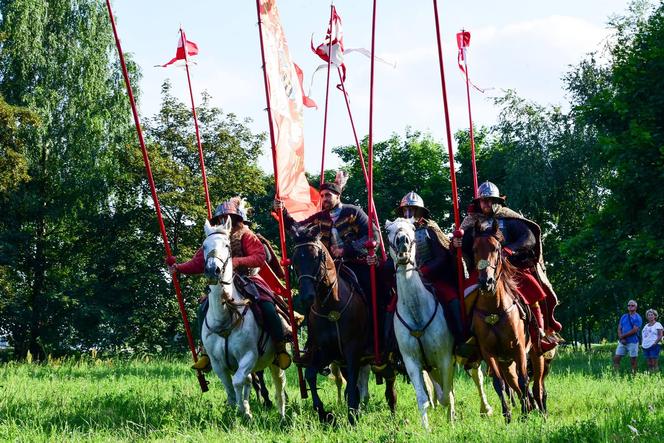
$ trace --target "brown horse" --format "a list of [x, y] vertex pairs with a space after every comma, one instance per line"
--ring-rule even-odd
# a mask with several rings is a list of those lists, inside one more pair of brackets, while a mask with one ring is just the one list
[[[336, 266], [329, 252], [319, 239], [319, 227], [315, 226], [292, 228], [291, 233], [295, 242], [292, 264], [299, 288], [299, 296], [308, 312], [308, 333], [310, 338], [309, 345], [312, 351], [312, 364], [306, 368], [305, 377], [312, 393], [313, 406], [322, 422], [331, 422], [335, 417], [325, 409], [317, 391], [317, 375], [319, 371], [334, 362], [340, 366], [343, 374], [347, 381], [348, 420], [353, 425], [356, 421], [360, 400], [358, 385], [359, 373], [365, 353], [368, 348], [368, 338], [372, 337], [369, 320], [369, 308], [363, 298], [359, 284], [345, 271], [337, 272]], [[396, 392], [394, 388], [394, 376], [386, 382], [386, 397], [393, 412], [396, 404]]]
[[[494, 387], [501, 401], [503, 413], [508, 423], [511, 419], [511, 414], [506, 397], [505, 382], [520, 399], [523, 415], [535, 407], [545, 413], [544, 366], [544, 359], [535, 347], [529, 333], [527, 309], [519, 299], [517, 289], [517, 269], [511, 265], [503, 254], [501, 245], [503, 237], [495, 220], [492, 227], [483, 231], [479, 222], [474, 227], [473, 253], [479, 276], [479, 292], [472, 318], [472, 329], [478, 341], [482, 356], [491, 368]], [[528, 358], [532, 364], [533, 384], [532, 395], [533, 405], [528, 391], [529, 379], [527, 368]]]

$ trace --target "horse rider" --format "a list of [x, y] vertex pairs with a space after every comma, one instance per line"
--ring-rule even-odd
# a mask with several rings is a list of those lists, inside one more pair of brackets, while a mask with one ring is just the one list
[[[275, 199], [273, 208], [277, 211], [282, 209], [285, 228], [289, 229], [295, 225], [305, 226], [311, 224], [318, 224], [321, 229], [320, 240], [330, 252], [335, 260], [342, 259], [344, 264], [354, 273], [368, 303], [371, 307], [371, 289], [370, 266], [379, 264], [377, 255], [369, 256], [366, 244], [368, 239], [368, 228], [369, 220], [367, 214], [358, 206], [342, 203], [341, 198], [344, 180], [339, 178], [339, 173], [335, 182], [326, 182], [321, 185], [319, 192], [322, 210], [299, 222], [295, 221], [285, 208], [283, 202]], [[306, 352], [295, 362], [306, 366], [310, 361], [312, 355], [309, 347], [305, 345]], [[377, 284], [377, 301], [379, 307], [386, 305], [386, 298]], [[377, 249], [380, 243], [380, 230], [374, 223], [373, 236]], [[380, 318], [383, 313], [384, 309], [378, 309]], [[379, 317], [379, 326], [383, 323]]]
[[461, 247], [470, 270], [474, 269], [473, 260], [474, 225], [478, 220], [485, 229], [496, 220], [504, 238], [502, 245], [502, 253], [507, 255], [509, 262], [518, 269], [517, 288], [522, 300], [529, 305], [533, 315], [536, 319], [542, 341], [542, 352], [555, 347], [559, 339], [556, 333], [562, 331], [562, 326], [554, 317], [554, 309], [558, 302], [557, 297], [546, 275], [544, 266], [540, 227], [505, 205], [505, 196], [500, 196], [498, 186], [486, 180], [478, 189], [478, 195], [461, 225], [461, 229], [455, 233], [452, 243], [455, 248]]
[[[286, 350], [286, 341], [281, 320], [275, 306], [275, 301], [276, 296], [270, 287], [259, 273], [259, 269], [267, 259], [266, 251], [258, 236], [246, 225], [249, 223], [246, 211], [243, 207], [243, 201], [238, 197], [234, 197], [218, 206], [215, 211], [210, 221], [211, 225], [218, 225], [226, 221], [229, 216], [232, 222], [230, 239], [231, 243], [231, 253], [235, 287], [244, 287], [244, 293], [250, 295], [260, 308], [265, 329], [272, 339], [275, 346], [275, 356], [274, 363], [282, 369], [289, 367], [292, 359]], [[204, 274], [205, 260], [203, 251], [201, 247], [190, 261], [182, 263], [174, 263], [168, 268], [170, 272], [177, 271], [184, 274]], [[204, 369], [209, 368], [209, 359], [203, 348], [198, 362], [193, 365], [193, 369]], [[202, 323], [207, 313], [207, 296], [198, 310], [199, 334], [202, 329]]]
[[416, 259], [416, 265], [425, 282], [434, 289], [435, 296], [443, 305], [450, 330], [454, 338], [455, 348], [465, 341], [460, 302], [458, 297], [456, 263], [455, 258], [450, 250], [450, 241], [440, 228], [435, 221], [431, 220], [429, 210], [425, 207], [423, 199], [412, 190], [403, 197], [395, 211], [399, 217], [412, 219], [415, 227]]

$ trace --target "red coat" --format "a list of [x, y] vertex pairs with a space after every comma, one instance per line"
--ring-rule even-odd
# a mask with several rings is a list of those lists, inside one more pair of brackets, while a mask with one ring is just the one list
[[[232, 257], [233, 270], [240, 266], [250, 268], [260, 268], [266, 261], [267, 257], [263, 245], [255, 234], [249, 230], [242, 236], [241, 241], [243, 256]], [[191, 260], [177, 265], [177, 270], [184, 274], [203, 274], [205, 266], [205, 260], [202, 247], [194, 255]], [[270, 293], [272, 292], [268, 285], [260, 275], [248, 276], [259, 288]]]

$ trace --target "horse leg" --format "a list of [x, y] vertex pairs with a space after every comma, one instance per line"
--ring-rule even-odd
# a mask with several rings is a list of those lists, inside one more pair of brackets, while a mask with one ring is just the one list
[[236, 393], [234, 389], [230, 372], [226, 367], [217, 371], [215, 367], [215, 371], [220, 379], [223, 385], [227, 395], [227, 404], [232, 407], [237, 407], [237, 400]]
[[319, 421], [322, 423], [332, 423], [334, 420], [334, 415], [330, 412], [326, 412], [317, 391], [317, 383], [318, 365], [313, 365], [306, 368], [305, 373], [305, 378], [309, 386], [311, 393], [314, 410], [318, 413]]
[[501, 402], [502, 413], [505, 419], [506, 423], [510, 423], [512, 418], [511, 414], [510, 405], [508, 402], [506, 397], [508, 393], [505, 389], [509, 389], [506, 384], [504, 379], [496, 362], [493, 358], [486, 356], [484, 358], [487, 362], [491, 371], [493, 387]]
[[[392, 414], [394, 414], [396, 410], [397, 398], [397, 393], [395, 388], [396, 380], [396, 373], [394, 369], [389, 366], [383, 373], [384, 378], [386, 382], [385, 385], [385, 397], [389, 407]], [[367, 395], [368, 398], [368, 392]]]
[[367, 405], [369, 401], [369, 391], [368, 387], [370, 372], [370, 365], [365, 365], [360, 368], [358, 379], [358, 387], [359, 391], [360, 401], [362, 405]]
[[238, 362], [238, 369], [232, 377], [232, 381], [235, 392], [235, 397], [238, 403], [239, 410], [246, 419], [252, 419], [252, 416], [249, 405], [249, 397], [251, 386], [250, 374], [255, 364], [256, 358], [255, 354], [250, 352], [244, 355]]
[[337, 364], [333, 363], [330, 366], [331, 372], [334, 378], [335, 383], [337, 390], [337, 403], [340, 404], [343, 402], [342, 391], [344, 380], [343, 375], [342, 377], [341, 371]]
[[407, 372], [415, 390], [423, 427], [429, 432], [429, 425], [427, 411], [430, 405], [429, 399], [424, 381], [422, 367], [409, 356], [403, 355], [403, 357]]
[[528, 396], [528, 391], [529, 379], [527, 369], [527, 356], [524, 348], [519, 350], [516, 356], [515, 362], [518, 384], [518, 388], [520, 392], [517, 393], [521, 402], [521, 408], [523, 416], [529, 412], [531, 408]]
[[493, 413], [493, 408], [489, 405], [484, 388], [484, 380], [483, 373], [480, 366], [472, 366], [469, 371], [471, 377], [477, 389], [481, 401], [480, 408], [480, 416], [491, 416]]
[[441, 404], [447, 407], [448, 413], [448, 419], [451, 423], [454, 419], [455, 413], [455, 402], [453, 389], [454, 369], [454, 363], [451, 354], [443, 357], [440, 362], [440, 366], [438, 368], [434, 369], [432, 374], [435, 380], [441, 385], [443, 393], [443, 400]]
[[543, 382], [544, 362], [544, 358], [541, 356], [536, 356], [534, 352], [531, 351], [531, 359], [533, 374], [533, 397], [535, 405], [543, 414], [545, 413], [544, 409], [543, 400]]
[[423, 371], [423, 377], [424, 383], [428, 397], [432, 407], [435, 408], [437, 405], [442, 403], [443, 399], [442, 389], [439, 384], [433, 381], [427, 371]]
[[360, 398], [358, 386], [359, 372], [359, 364], [358, 362], [347, 359], [348, 371], [347, 385], [348, 395], [348, 420], [350, 424], [354, 426], [356, 424], [359, 408]]
[[270, 410], [273, 406], [273, 403], [271, 401], [269, 396], [269, 392], [265, 384], [264, 371], [262, 370], [256, 372], [252, 374], [252, 385], [256, 393], [258, 399], [262, 399], [265, 408]]
[[[275, 365], [271, 364], [270, 367], [271, 374], [274, 386], [275, 386], [275, 397], [279, 413], [282, 419], [285, 418], [285, 404], [286, 400], [285, 395], [286, 377], [285, 372]], [[264, 382], [262, 387], [265, 387]]]

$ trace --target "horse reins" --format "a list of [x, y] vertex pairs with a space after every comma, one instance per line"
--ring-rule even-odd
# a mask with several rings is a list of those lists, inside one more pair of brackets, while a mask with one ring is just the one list
[[[404, 327], [409, 331], [410, 335], [416, 339], [423, 357], [424, 365], [424, 369], [428, 371], [432, 369], [432, 367], [428, 361], [421, 338], [436, 316], [440, 303], [435, 299], [435, 295], [431, 294], [434, 296], [435, 306], [434, 310], [430, 318], [422, 328], [417, 329], [408, 324], [404, 318], [400, 314], [397, 306], [395, 310], [395, 314]], [[416, 271], [420, 273], [419, 268], [415, 266], [407, 267], [409, 265], [415, 265], [410, 258], [411, 256], [410, 251], [416, 242], [412, 242], [408, 247], [408, 261], [405, 263], [401, 263], [397, 262], [395, 266], [398, 272]], [[391, 244], [390, 247], [395, 253], [398, 253]], [[405, 229], [401, 228], [396, 231], [395, 238], [397, 233]], [[399, 269], [403, 265], [403, 270]]]
[[[341, 335], [339, 327], [339, 321], [344, 313], [350, 305], [355, 293], [352, 289], [346, 303], [340, 311], [332, 310], [325, 314], [318, 313], [312, 304], [310, 311], [312, 313], [316, 316], [327, 320], [331, 322], [335, 325], [338, 345], [340, 355], [343, 355], [343, 346], [341, 340]], [[319, 277], [324, 266], [323, 260], [325, 256], [322, 245], [315, 241], [313, 242], [307, 242], [295, 245], [294, 249], [309, 245], [315, 247], [322, 252], [319, 261], [318, 271], [315, 275], [305, 274], [299, 275], [297, 280], [299, 285], [300, 281], [304, 278], [309, 278], [316, 282], [322, 281]], [[330, 285], [327, 293], [322, 302], [321, 307], [325, 307], [334, 289], [338, 284], [338, 274], [337, 277]]]

